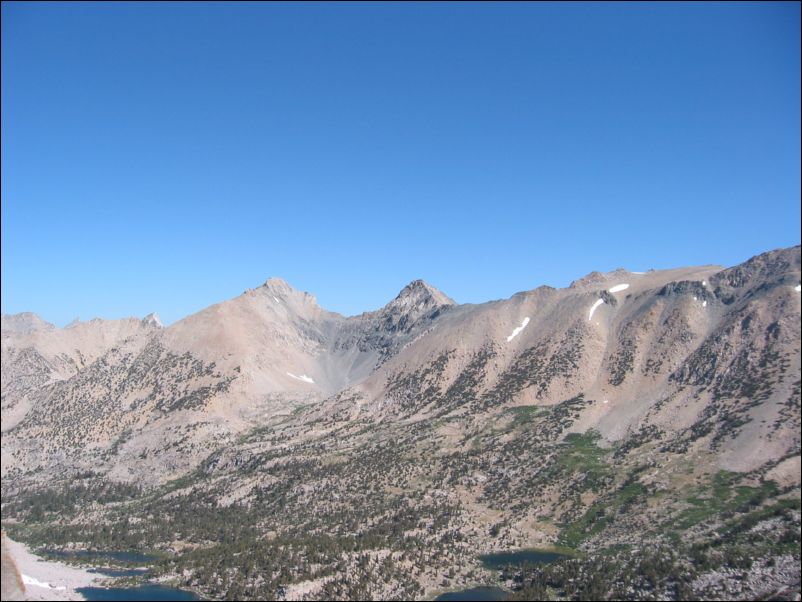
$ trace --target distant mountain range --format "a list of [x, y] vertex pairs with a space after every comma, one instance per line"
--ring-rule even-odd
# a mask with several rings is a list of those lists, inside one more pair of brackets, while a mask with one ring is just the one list
[[[614, 509], [617, 492], [635, 482], [644, 493], [641, 519], [664, 502], [654, 501], [721, 474], [747, 475], [751, 484], [769, 480], [798, 496], [800, 477], [800, 246], [765, 253], [734, 267], [704, 266], [636, 273], [621, 269], [605, 274], [593, 272], [561, 290], [545, 286], [484, 304], [459, 304], [421, 280], [413, 281], [382, 309], [347, 318], [319, 307], [314, 297], [275, 277], [235, 298], [204, 309], [165, 328], [154, 313], [144, 319], [94, 320], [57, 328], [33, 314], [2, 315], [2, 468], [4, 499], [87, 474], [109, 483], [135, 483], [162, 496], [176, 481], [214, 498], [220, 506], [259, 504], [264, 492], [285, 483], [283, 517], [295, 521], [300, 503], [333, 521], [335, 500], [373, 507], [363, 493], [378, 482], [382, 493], [421, 509], [427, 498], [449, 502], [450, 518], [431, 532], [457, 531], [476, 549], [488, 550], [554, 544], [588, 547], [628, 542], [647, 527], [628, 518], [607, 518], [600, 530], [570, 531], [601, 500]], [[572, 473], [558, 457], [578, 437], [587, 437], [609, 465], [591, 486], [592, 466]], [[447, 564], [422, 567], [410, 560], [414, 586], [399, 577], [396, 592], [419, 597], [439, 590]], [[296, 579], [270, 595], [308, 597], [345, 596], [345, 591], [311, 572], [309, 588], [293, 589]], [[303, 461], [311, 463], [303, 481], [266, 467]], [[673, 497], [662, 516], [678, 518], [690, 501]], [[355, 464], [333, 481], [321, 467]], [[470, 568], [450, 547], [458, 577]], [[372, 525], [389, 515], [377, 497]], [[375, 585], [367, 595], [388, 595], [391, 590]], [[275, 521], [263, 530], [281, 534], [283, 523]], [[388, 461], [391, 446], [399, 456]]]

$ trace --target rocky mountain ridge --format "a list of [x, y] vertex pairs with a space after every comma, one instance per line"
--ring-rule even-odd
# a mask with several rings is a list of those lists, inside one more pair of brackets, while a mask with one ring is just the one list
[[[192, 430], [192, 448], [216, 445], [269, 417], [332, 397], [318, 412], [346, 412], [350, 417], [383, 420], [531, 404], [551, 404], [583, 393], [602, 400], [600, 405], [583, 413], [581, 426], [595, 428], [612, 441], [645, 424], [684, 430], [705, 421], [705, 410], [716, 416], [705, 428], [720, 429], [722, 415], [743, 424], [737, 437], [718, 438], [728, 468], [749, 467], [794, 445], [792, 430], [774, 426], [799, 377], [799, 247], [766, 253], [728, 270], [711, 266], [643, 273], [617, 270], [608, 274], [592, 273], [562, 290], [544, 287], [480, 305], [460, 305], [421, 280], [413, 281], [382, 309], [347, 318], [320, 308], [313, 296], [274, 278], [232, 300], [209, 307], [164, 329], [153, 313], [142, 320], [93, 320], [58, 329], [29, 313], [3, 317], [3, 428], [10, 443], [3, 446], [3, 475], [59, 467], [71, 457], [83, 463], [86, 444], [102, 453], [107, 467], [117, 474], [108, 450], [159, 453], [177, 447], [171, 424]], [[760, 428], [738, 401], [758, 393], [763, 401]], [[185, 470], [201, 459], [191, 452]]]
[[275, 279], [164, 328], [153, 319], [85, 322], [66, 329], [51, 328], [30, 316], [2, 317], [3, 509], [16, 538], [62, 546], [157, 550], [166, 554], [156, 573], [213, 596], [242, 599], [427, 599], [456, 584], [500, 583], [477, 559], [477, 553], [559, 545], [576, 558], [502, 582], [530, 597], [644, 599], [744, 598], [798, 592], [800, 508], [800, 247], [767, 252], [731, 269], [709, 266], [660, 271], [592, 273], [562, 290], [545, 286], [479, 305], [461, 305], [417, 280], [381, 309], [348, 318], [320, 308], [313, 297]]

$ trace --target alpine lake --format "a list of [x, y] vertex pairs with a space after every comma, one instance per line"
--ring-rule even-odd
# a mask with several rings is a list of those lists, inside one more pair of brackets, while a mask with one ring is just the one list
[[[547, 564], [568, 556], [552, 551], [531, 549], [496, 553], [482, 555], [478, 557], [486, 569], [500, 570], [506, 567], [515, 566], [522, 566], [528, 564]], [[466, 589], [444, 593], [434, 599], [438, 602], [472, 602], [487, 601], [492, 602], [504, 600], [512, 593], [496, 586], [475, 586]]]

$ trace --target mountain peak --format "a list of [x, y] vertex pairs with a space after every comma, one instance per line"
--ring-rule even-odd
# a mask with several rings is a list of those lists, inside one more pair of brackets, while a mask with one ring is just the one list
[[629, 270], [619, 267], [612, 271], [604, 273], [597, 271], [593, 271], [578, 279], [571, 282], [568, 288], [579, 288], [584, 286], [601, 284], [613, 279], [626, 277], [632, 274]]
[[23, 333], [27, 333], [39, 330], [53, 330], [55, 326], [47, 322], [34, 313], [30, 312], [24, 312], [16, 314], [2, 314], [2, 330]]
[[294, 298], [299, 300], [304, 303], [310, 303], [317, 306], [316, 297], [309, 292], [297, 290], [286, 281], [277, 277], [270, 277], [259, 289], [275, 298], [277, 302], [281, 298]]
[[264, 283], [260, 288], [264, 291], [274, 296], [291, 296], [301, 294], [310, 294], [308, 293], [303, 293], [291, 286], [288, 282], [281, 278], [277, 277], [272, 277], [267, 280]]
[[272, 276], [265, 281], [264, 286], [284, 286], [292, 288], [287, 281], [280, 277]]
[[287, 282], [281, 278], [277, 277], [270, 277], [264, 283], [262, 287], [275, 292], [292, 292], [296, 290]]
[[146, 316], [141, 320], [142, 324], [146, 326], [155, 326], [159, 328], [163, 328], [163, 324], [160, 319], [157, 313], [153, 312]]
[[436, 288], [421, 279], [415, 279], [403, 288], [395, 299], [393, 303], [400, 302], [404, 303], [409, 302], [416, 304], [426, 303], [432, 305], [455, 305], [454, 301]]

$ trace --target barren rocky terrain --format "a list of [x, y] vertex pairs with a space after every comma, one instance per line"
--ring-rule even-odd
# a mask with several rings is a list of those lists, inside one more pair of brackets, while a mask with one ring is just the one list
[[[799, 593], [800, 486], [800, 247], [767, 252], [732, 268], [709, 266], [645, 272], [590, 273], [563, 290], [545, 286], [479, 305], [460, 305], [423, 281], [412, 282], [380, 310], [348, 318], [320, 308], [313, 297], [277, 279], [163, 328], [157, 318], [83, 321], [59, 330], [30, 313], [2, 317], [2, 486], [4, 526], [18, 539], [51, 547], [149, 550], [163, 554], [154, 569], [162, 577], [211, 597], [302, 599], [430, 598], [444, 591], [483, 583], [500, 585], [522, 597], [547, 596], [569, 599], [723, 599], [794, 595]], [[482, 564], [478, 554], [524, 548], [561, 550], [567, 556], [553, 564], [497, 571]]]

